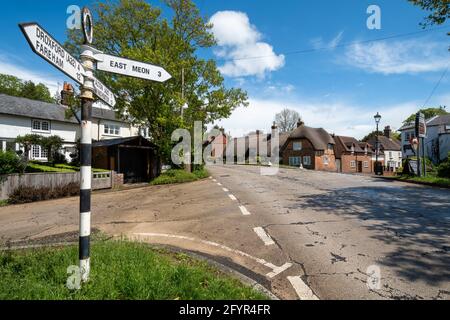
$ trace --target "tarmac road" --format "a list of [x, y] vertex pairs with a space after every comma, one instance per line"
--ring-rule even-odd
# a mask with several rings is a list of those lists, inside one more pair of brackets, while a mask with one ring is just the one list
[[[93, 227], [115, 236], [124, 236], [154, 244], [169, 245], [202, 254], [238, 270], [261, 283], [282, 299], [450, 299], [450, 236], [450, 190], [425, 187], [367, 177], [281, 168], [276, 176], [263, 176], [257, 166], [216, 166], [210, 168], [212, 179], [181, 185], [152, 187], [107, 193], [98, 193], [93, 196]], [[25, 205], [0, 208], [0, 241], [30, 241], [57, 234], [76, 231], [78, 227], [78, 198], [71, 198]]]

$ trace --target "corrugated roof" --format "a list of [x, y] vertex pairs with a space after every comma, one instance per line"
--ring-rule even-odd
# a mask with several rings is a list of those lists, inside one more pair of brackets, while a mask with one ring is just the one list
[[[38, 101], [20, 97], [16, 97], [0, 94], [0, 114], [5, 114], [48, 120], [72, 123], [77, 124], [77, 120], [73, 117], [66, 119], [65, 115], [68, 108], [66, 106]], [[117, 115], [115, 111], [97, 108], [93, 108], [92, 114], [93, 118], [115, 121], [122, 121]]]

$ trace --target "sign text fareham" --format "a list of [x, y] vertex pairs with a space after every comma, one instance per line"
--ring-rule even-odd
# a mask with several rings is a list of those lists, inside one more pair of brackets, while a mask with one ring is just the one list
[[68, 76], [77, 82], [82, 85], [84, 82], [84, 77], [85, 71], [82, 65], [71, 55], [55, 40], [41, 27], [36, 23], [27, 23], [19, 25], [28, 42], [34, 52], [63, 72]]
[[98, 61], [97, 64], [97, 69], [104, 71], [128, 76], [138, 78], [160, 82], [164, 82], [170, 79], [171, 75], [163, 68], [158, 66], [123, 58], [109, 55], [105, 54], [99, 54], [95, 56]]

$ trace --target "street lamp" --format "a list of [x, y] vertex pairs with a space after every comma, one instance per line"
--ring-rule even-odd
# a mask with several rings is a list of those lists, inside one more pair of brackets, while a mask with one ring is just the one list
[[379, 163], [379, 139], [378, 135], [379, 133], [379, 124], [381, 120], [381, 116], [377, 111], [377, 113], [374, 117], [376, 124], [376, 154], [375, 171], [376, 175], [381, 175]]

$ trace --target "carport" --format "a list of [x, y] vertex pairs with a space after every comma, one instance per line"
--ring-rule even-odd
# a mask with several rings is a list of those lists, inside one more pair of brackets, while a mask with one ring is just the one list
[[157, 153], [157, 146], [148, 140], [140, 136], [135, 137], [105, 140], [93, 143], [93, 157], [92, 161], [93, 167], [100, 169], [111, 170], [124, 175], [124, 179], [125, 183], [133, 183], [148, 182], [159, 176], [160, 172], [161, 163]]

